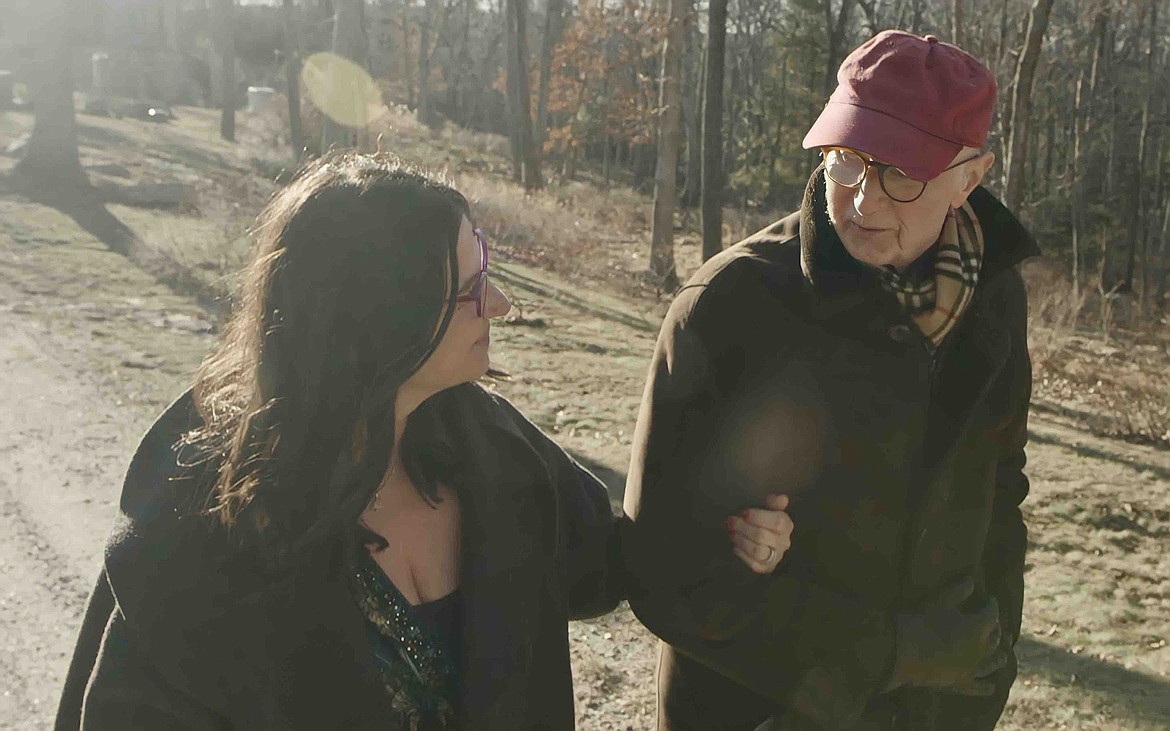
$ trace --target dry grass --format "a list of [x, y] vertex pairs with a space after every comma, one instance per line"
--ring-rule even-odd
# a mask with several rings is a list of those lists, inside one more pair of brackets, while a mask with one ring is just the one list
[[[627, 186], [613, 185], [607, 189], [585, 182], [549, 176], [544, 189], [530, 193], [512, 182], [508, 140], [503, 136], [473, 131], [447, 122], [435, 128], [420, 123], [412, 111], [400, 106], [387, 107], [369, 128], [370, 144], [447, 175], [472, 203], [476, 218], [504, 258], [535, 266], [593, 286], [600, 284], [618, 292], [656, 298], [667, 294], [647, 286], [642, 276], [648, 261], [652, 199]], [[250, 157], [270, 173], [286, 163], [283, 157], [272, 158], [271, 151], [283, 149], [282, 125], [288, 117], [279, 98], [249, 129], [245, 142]], [[676, 264], [683, 280], [701, 263], [698, 211], [680, 211], [675, 218]], [[779, 212], [744, 212], [729, 208], [724, 211], [724, 241], [729, 244], [769, 224]]]
[[1115, 297], [1103, 302], [1099, 292], [1075, 292], [1065, 271], [1043, 259], [1024, 268], [1031, 301], [1030, 350], [1033, 360], [1035, 386], [1034, 401], [1039, 408], [1055, 412], [1070, 422], [1098, 433], [1138, 443], [1170, 446], [1170, 375], [1166, 372], [1170, 359], [1170, 324], [1164, 317], [1142, 321], [1128, 316], [1122, 320], [1134, 324], [1127, 329], [1117, 325]]

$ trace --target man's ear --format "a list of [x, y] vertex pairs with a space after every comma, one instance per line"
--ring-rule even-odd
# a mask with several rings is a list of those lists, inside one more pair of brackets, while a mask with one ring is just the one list
[[959, 208], [966, 200], [969, 195], [980, 183], [996, 159], [993, 151], [987, 151], [963, 165], [965, 178], [962, 186], [956, 193], [951, 202], [951, 208]]

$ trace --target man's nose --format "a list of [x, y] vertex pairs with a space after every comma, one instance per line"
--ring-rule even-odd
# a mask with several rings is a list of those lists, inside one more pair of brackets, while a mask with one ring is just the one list
[[863, 216], [869, 215], [878, 211], [889, 204], [889, 198], [881, 187], [878, 169], [869, 168], [855, 191], [853, 198], [853, 204], [857, 212]]

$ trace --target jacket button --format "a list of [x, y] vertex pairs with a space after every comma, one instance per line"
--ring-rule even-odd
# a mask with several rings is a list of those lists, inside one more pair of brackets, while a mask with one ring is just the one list
[[905, 324], [898, 324], [891, 326], [888, 330], [888, 334], [891, 339], [899, 343], [908, 344], [913, 341], [913, 334], [909, 326]]

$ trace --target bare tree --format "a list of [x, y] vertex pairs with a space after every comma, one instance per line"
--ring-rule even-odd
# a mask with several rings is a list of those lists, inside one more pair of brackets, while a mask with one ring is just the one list
[[[686, 41], [682, 64], [683, 72], [681, 92], [682, 100], [681, 110], [683, 135], [686, 157], [683, 189], [679, 197], [679, 205], [686, 210], [700, 205], [701, 191], [702, 144], [702, 97], [705, 87], [706, 49], [697, 23], [690, 23], [687, 28]], [[688, 13], [695, 13], [695, 0], [689, 0]]]
[[1148, 46], [1146, 57], [1145, 92], [1138, 142], [1137, 161], [1137, 174], [1130, 177], [1129, 215], [1125, 217], [1129, 224], [1126, 231], [1127, 260], [1121, 287], [1123, 291], [1131, 291], [1133, 287], [1138, 245], [1142, 235], [1145, 207], [1143, 192], [1145, 188], [1142, 181], [1146, 170], [1149, 157], [1151, 125], [1151, 116], [1157, 84], [1155, 73], [1155, 59], [1157, 51], [1157, 19], [1160, 0], [1149, 0], [1147, 25], [1149, 29]]
[[1155, 307], [1161, 306], [1165, 301], [1167, 289], [1168, 269], [1170, 265], [1170, 194], [1166, 194], [1162, 204], [1163, 217], [1160, 235], [1160, 240], [1155, 290]]
[[857, 0], [841, 0], [834, 18], [833, 0], [822, 0], [826, 26], [827, 44], [826, 67], [824, 82], [824, 94], [829, 94], [835, 86], [836, 72], [842, 58], [842, 52], [848, 29], [849, 12]]
[[1071, 163], [1072, 183], [1072, 233], [1071, 237], [1072, 257], [1072, 269], [1071, 273], [1074, 301], [1079, 297], [1080, 283], [1081, 239], [1085, 228], [1084, 203], [1084, 186], [1082, 178], [1084, 170], [1084, 124], [1086, 101], [1086, 71], [1082, 69], [1077, 79], [1074, 101], [1073, 130], [1073, 154]]
[[35, 110], [34, 127], [23, 158], [15, 169], [18, 174], [32, 180], [67, 187], [89, 184], [80, 164], [73, 94], [73, 81], [70, 60], [71, 38], [67, 0], [40, 0], [26, 5], [29, 24], [29, 36], [33, 41], [29, 83], [29, 94]]
[[233, 30], [234, 0], [212, 0], [211, 7], [215, 39], [214, 44], [220, 59], [221, 82], [222, 90], [220, 132], [222, 138], [229, 141], [235, 141], [235, 115], [237, 99], [236, 76], [236, 56]]
[[1027, 153], [1026, 146], [1032, 87], [1034, 76], [1050, 14], [1054, 0], [1034, 0], [1029, 14], [1025, 42], [1016, 67], [1011, 98], [1010, 117], [1007, 121], [1007, 154], [1004, 164], [1005, 172], [1004, 199], [1009, 208], [1017, 208], [1022, 198], [1022, 179], [1024, 163]]
[[663, 49], [660, 86], [658, 148], [653, 211], [653, 222], [649, 272], [661, 288], [671, 290], [677, 286], [678, 278], [675, 270], [673, 246], [673, 229], [677, 182], [677, 166], [681, 110], [681, 95], [680, 82], [682, 53], [685, 40], [685, 28], [687, 9], [685, 0], [670, 0], [668, 27]]
[[951, 0], [951, 41], [955, 46], [964, 47], [963, 32], [964, 28], [963, 7], [963, 0]]
[[[1096, 113], [1096, 101], [1108, 61], [1109, 25], [1110, 15], [1107, 10], [1101, 10], [1096, 13], [1093, 27], [1094, 49], [1092, 64], [1090, 68], [1088, 96], [1084, 101], [1084, 111], [1083, 134], [1086, 140], [1090, 140], [1095, 132]], [[1100, 161], [1086, 155], [1086, 169], [1082, 175], [1086, 191], [1100, 191], [1100, 186], [1095, 184], [1100, 177]], [[1090, 188], [1090, 183], [1097, 187]]]
[[527, 13], [526, 0], [506, 0], [506, 21], [509, 30], [508, 37], [511, 43], [508, 49], [507, 73], [516, 141], [514, 150], [518, 155], [522, 170], [521, 181], [527, 190], [541, 189], [543, 182], [540, 167], [539, 153], [536, 149], [533, 134], [527, 71]]
[[426, 0], [423, 9], [423, 19], [419, 27], [418, 72], [418, 95], [417, 104], [418, 118], [426, 124], [431, 125], [437, 122], [430, 98], [430, 78], [435, 55], [441, 47], [450, 48], [449, 34], [452, 17], [452, 1], [443, 3], [440, 12], [438, 0]]
[[545, 24], [541, 47], [540, 73], [537, 97], [535, 137], [535, 143], [538, 149], [542, 149], [547, 131], [548, 119], [548, 108], [549, 82], [553, 52], [562, 37], [564, 23], [564, 0], [548, 0], [545, 18]]
[[417, 112], [419, 120], [429, 125], [432, 121], [429, 84], [431, 72], [432, 50], [431, 36], [432, 27], [435, 17], [435, 8], [438, 0], [425, 0], [422, 7], [423, 17], [419, 27], [418, 70], [418, 85]]
[[285, 62], [288, 108], [290, 131], [290, 142], [295, 158], [300, 158], [304, 153], [305, 147], [300, 110], [300, 59], [298, 53], [299, 45], [297, 35], [294, 0], [282, 0], [282, 11], [284, 34], [282, 50]]
[[[368, 42], [364, 25], [363, 0], [333, 0], [334, 16], [332, 43], [332, 52], [353, 62], [363, 69], [367, 67]], [[325, 114], [322, 123], [322, 135], [321, 150], [326, 151], [335, 146], [356, 146], [359, 141], [359, 130], [341, 124]], [[353, 88], [347, 97], [344, 93], [335, 96], [355, 105], [365, 105], [365, 89]], [[332, 79], [333, 83], [358, 84], [357, 78]]]
[[703, 104], [703, 142], [701, 204], [702, 218], [702, 255], [705, 261], [722, 250], [723, 147], [722, 124], [723, 92], [727, 7], [727, 0], [710, 0], [708, 10], [708, 44], [706, 56], [705, 86]]
[[519, 185], [523, 179], [523, 164], [524, 152], [521, 145], [520, 125], [518, 123], [518, 100], [517, 75], [513, 70], [514, 52], [517, 42], [515, 37], [516, 33], [511, 4], [512, 0], [502, 0], [501, 12], [505, 31], [505, 42], [504, 46], [505, 56], [505, 84], [507, 105], [508, 125], [512, 167], [512, 181]]

